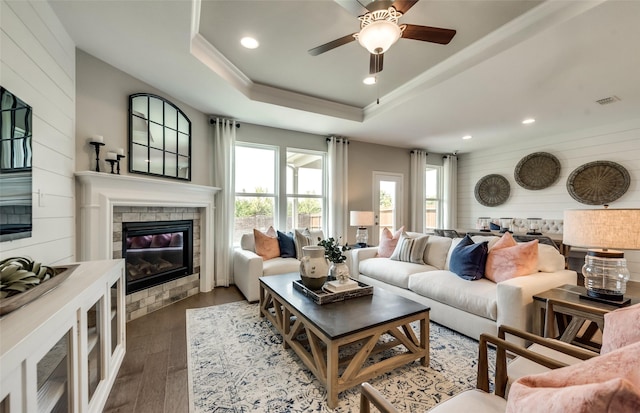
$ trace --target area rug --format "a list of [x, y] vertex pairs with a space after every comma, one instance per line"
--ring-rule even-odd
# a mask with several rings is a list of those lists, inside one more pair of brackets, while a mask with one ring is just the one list
[[[305, 366], [291, 349], [283, 349], [281, 336], [267, 320], [259, 316], [259, 306], [242, 301], [217, 306], [187, 310], [187, 336], [189, 401], [191, 413], [220, 412], [359, 412], [359, 386], [340, 393], [338, 407], [332, 411], [327, 405], [325, 388]], [[423, 412], [458, 393], [475, 387], [478, 345], [475, 341], [432, 322], [430, 327], [430, 367], [424, 367], [417, 361], [368, 381], [377, 389], [401, 412]], [[495, 357], [492, 352], [490, 364], [495, 365]]]

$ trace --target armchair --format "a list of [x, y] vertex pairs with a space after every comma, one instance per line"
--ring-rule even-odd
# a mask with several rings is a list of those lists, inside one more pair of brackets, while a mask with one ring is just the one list
[[[487, 412], [504, 412], [507, 404], [506, 397], [511, 383], [523, 376], [559, 368], [586, 360], [599, 354], [581, 348], [505, 326], [501, 326], [497, 337], [486, 334], [481, 334], [479, 342], [478, 375], [476, 389], [465, 391], [431, 409], [430, 413], [473, 411], [478, 413]], [[382, 413], [394, 413], [399, 412], [378, 391], [366, 382], [361, 385], [361, 394], [360, 413], [369, 413], [372, 404]], [[490, 344], [496, 348], [496, 364], [494, 393], [490, 393], [489, 367], [488, 348]], [[528, 349], [506, 340], [506, 334], [515, 336], [533, 343]], [[507, 364], [508, 354], [512, 354], [518, 356]]]

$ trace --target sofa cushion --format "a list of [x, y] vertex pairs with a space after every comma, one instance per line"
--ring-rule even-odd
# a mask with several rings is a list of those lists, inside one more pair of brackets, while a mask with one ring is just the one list
[[554, 247], [550, 245], [539, 243], [538, 246], [538, 263], [537, 270], [543, 272], [550, 272], [548, 273], [559, 271], [565, 269], [565, 257]]
[[468, 280], [477, 280], [483, 277], [484, 273], [488, 250], [488, 241], [476, 243], [467, 234], [457, 246], [453, 249], [449, 266], [450, 270], [462, 278]]
[[496, 282], [501, 282], [516, 277], [529, 275], [537, 272], [538, 264], [538, 240], [522, 243], [517, 243], [510, 233], [505, 233], [489, 252], [486, 264], [485, 277], [490, 280]]
[[400, 229], [393, 234], [391, 232], [387, 227], [384, 227], [381, 234], [380, 241], [378, 248], [378, 256], [384, 258], [389, 258], [393, 253], [395, 249], [399, 239], [401, 235], [404, 230], [404, 225]]
[[294, 229], [294, 239], [297, 257], [303, 257], [302, 247], [311, 245], [312, 246], [318, 245], [319, 239], [324, 239], [323, 230], [309, 230], [307, 227], [303, 230]]
[[255, 252], [255, 239], [253, 233], [245, 233], [241, 235], [240, 243], [240, 247], [244, 250]]
[[296, 258], [296, 252], [294, 239], [292, 234], [286, 234], [280, 231], [277, 231], [277, 237], [280, 250], [280, 257], [285, 258]]
[[264, 259], [262, 260], [266, 260], [280, 256], [280, 251], [276, 232], [271, 225], [265, 234], [257, 229], [253, 229], [253, 233], [255, 241], [255, 249], [256, 253]]
[[497, 285], [489, 280], [483, 279], [471, 282], [461, 278], [452, 272], [444, 270], [437, 270], [426, 272], [416, 273], [409, 276], [408, 288], [418, 294], [470, 313], [495, 321], [497, 317]]
[[295, 272], [299, 273], [300, 265], [300, 261], [294, 258], [282, 258], [279, 257], [263, 261], [263, 276], [282, 274]]
[[407, 289], [409, 277], [413, 274], [426, 271], [437, 270], [436, 268], [428, 265], [411, 263], [409, 262], [395, 261], [388, 258], [375, 257], [361, 261], [359, 265], [359, 272], [368, 277], [402, 288]]
[[452, 239], [448, 237], [435, 236], [431, 235], [428, 238], [423, 258], [425, 263], [439, 269], [444, 270], [448, 252], [452, 243]]
[[401, 235], [394, 251], [390, 258], [392, 260], [415, 263], [418, 264], [425, 264], [423, 258], [428, 238], [428, 235], [411, 236], [404, 232]]

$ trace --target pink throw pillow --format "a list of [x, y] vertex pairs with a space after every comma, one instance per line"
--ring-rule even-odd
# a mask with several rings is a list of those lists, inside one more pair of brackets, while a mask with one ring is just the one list
[[390, 230], [386, 227], [384, 227], [382, 232], [378, 249], [378, 257], [388, 258], [392, 255], [397, 245], [399, 239], [401, 235], [404, 230], [404, 225], [393, 235]]
[[549, 412], [604, 413], [634, 413], [640, 410], [640, 343], [638, 342], [605, 354], [562, 368], [519, 378], [509, 390], [506, 413]]
[[255, 240], [255, 252], [265, 260], [275, 258], [280, 256], [280, 250], [276, 232], [271, 225], [265, 234], [257, 229], [253, 229], [254, 236]]
[[538, 261], [538, 240], [531, 241], [526, 243], [517, 243], [510, 233], [505, 233], [494, 245], [489, 251], [485, 268], [485, 278], [497, 283], [516, 277], [537, 273]]
[[605, 354], [624, 346], [640, 341], [640, 303], [629, 307], [621, 308], [605, 314], [604, 319], [605, 320], [602, 341], [601, 354]]

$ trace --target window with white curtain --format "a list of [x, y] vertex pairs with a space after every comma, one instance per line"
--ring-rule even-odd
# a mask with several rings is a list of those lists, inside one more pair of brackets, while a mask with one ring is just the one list
[[442, 222], [442, 166], [427, 165], [425, 169], [425, 194], [426, 210], [425, 225], [426, 229], [430, 229], [441, 228]]
[[289, 231], [295, 228], [324, 229], [326, 225], [326, 153], [322, 152], [287, 148], [285, 158], [280, 157], [280, 148], [276, 146], [237, 142], [235, 148], [235, 215], [234, 244], [239, 243], [242, 234], [251, 232], [254, 228], [265, 231], [271, 226], [281, 231]]

